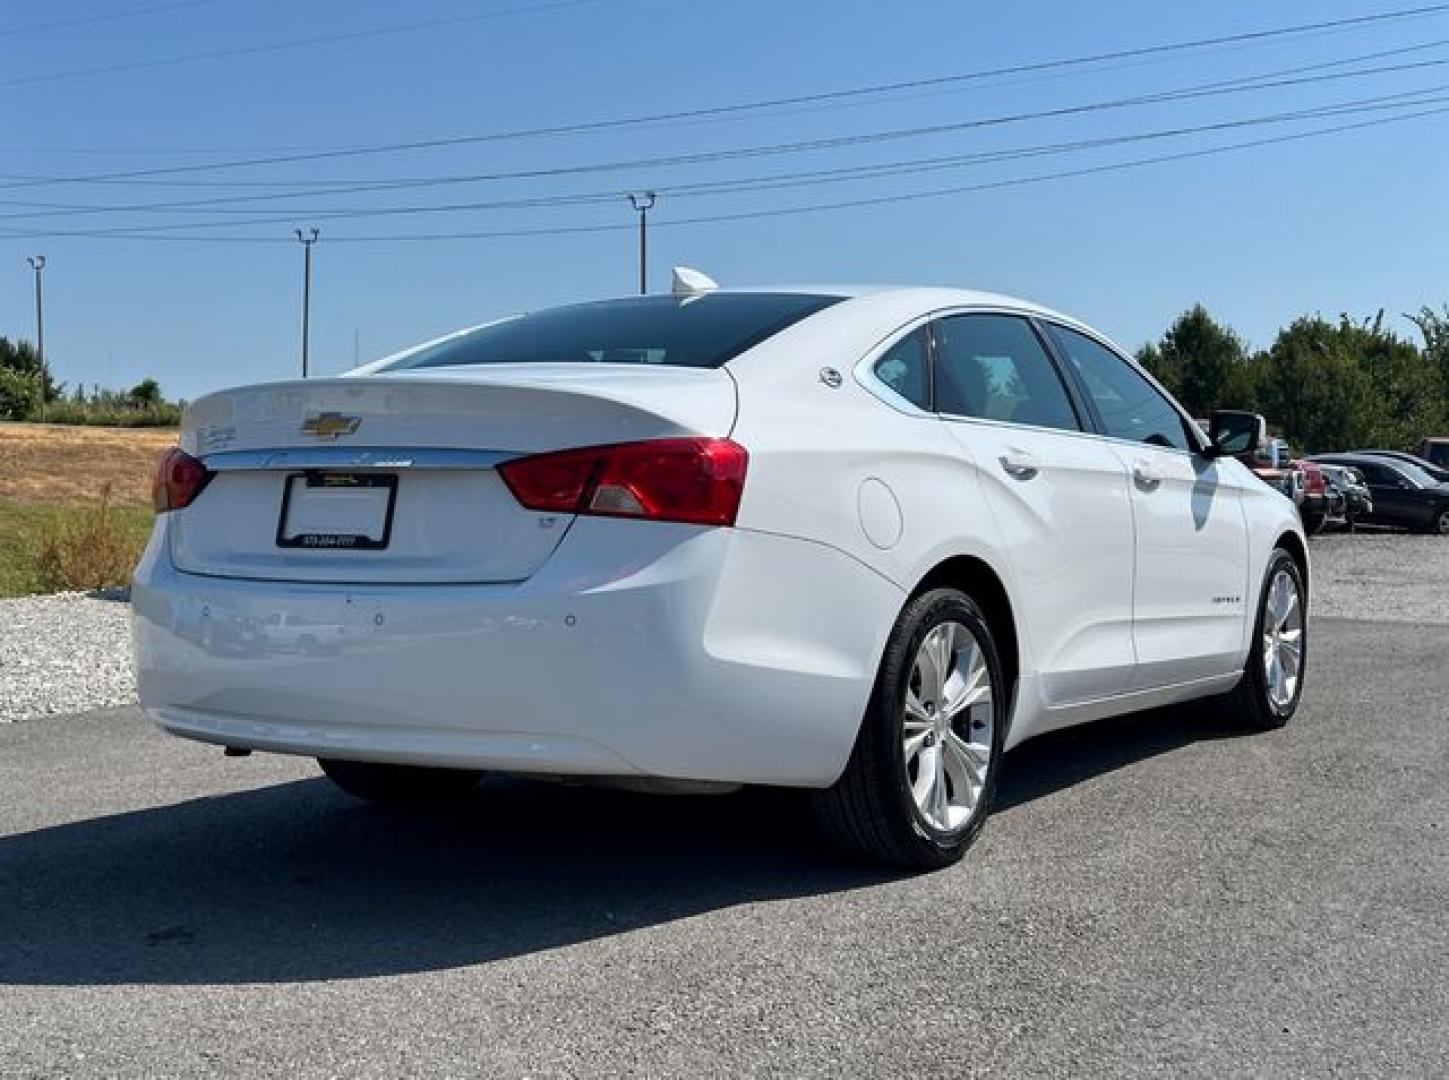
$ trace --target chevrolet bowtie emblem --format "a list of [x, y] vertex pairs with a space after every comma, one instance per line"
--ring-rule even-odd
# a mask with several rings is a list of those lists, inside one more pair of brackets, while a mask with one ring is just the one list
[[349, 435], [355, 432], [361, 423], [361, 417], [347, 415], [336, 412], [325, 412], [306, 418], [301, 427], [302, 433], [320, 438], [335, 439], [343, 435]]

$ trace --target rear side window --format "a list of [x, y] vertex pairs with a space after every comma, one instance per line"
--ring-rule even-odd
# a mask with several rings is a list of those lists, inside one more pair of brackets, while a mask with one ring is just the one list
[[1080, 376], [1088, 394], [1101, 416], [1107, 436], [1187, 451], [1196, 448], [1189, 438], [1184, 419], [1159, 391], [1117, 354], [1083, 334], [1052, 323], [1050, 331]]
[[901, 397], [923, 410], [929, 408], [929, 373], [925, 335], [918, 329], [888, 349], [875, 363], [873, 371], [877, 379]]
[[496, 364], [626, 364], [715, 368], [799, 321], [840, 301], [838, 297], [779, 293], [715, 293], [692, 297], [654, 296], [571, 305], [544, 310], [492, 324], [411, 353], [381, 370]]
[[1068, 430], [1080, 430], [1080, 425], [1065, 388], [1053, 364], [1032, 328], [1021, 318], [1006, 315], [972, 314], [942, 318], [934, 325], [937, 345], [935, 376], [936, 409], [940, 413]]

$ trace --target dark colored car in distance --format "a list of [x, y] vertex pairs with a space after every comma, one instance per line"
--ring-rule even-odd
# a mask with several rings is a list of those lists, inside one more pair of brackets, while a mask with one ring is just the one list
[[1356, 452], [1374, 457], [1385, 458], [1408, 463], [1416, 466], [1428, 474], [1437, 482], [1444, 483], [1449, 482], [1449, 468], [1437, 465], [1417, 455], [1395, 451], [1377, 450], [1365, 450]]
[[1373, 502], [1373, 513], [1361, 519], [1369, 523], [1399, 526], [1449, 536], [1449, 484], [1438, 483], [1427, 473], [1413, 464], [1363, 453], [1316, 454], [1315, 461], [1352, 466], [1362, 474], [1369, 488]]

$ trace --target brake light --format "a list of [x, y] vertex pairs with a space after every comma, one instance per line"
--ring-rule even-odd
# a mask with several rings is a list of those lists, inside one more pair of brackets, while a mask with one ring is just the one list
[[155, 511], [161, 513], [181, 509], [191, 504], [209, 482], [214, 475], [202, 462], [177, 447], [173, 447], [166, 451], [158, 462], [152, 479], [152, 500]]
[[1303, 465], [1301, 469], [1304, 477], [1306, 491], [1311, 494], [1323, 494], [1326, 490], [1326, 483], [1321, 471], [1314, 467]]
[[729, 439], [673, 438], [560, 451], [514, 460], [498, 467], [503, 480], [517, 500], [530, 510], [589, 515], [635, 517], [655, 520], [721, 526], [733, 526], [742, 494], [749, 454]]

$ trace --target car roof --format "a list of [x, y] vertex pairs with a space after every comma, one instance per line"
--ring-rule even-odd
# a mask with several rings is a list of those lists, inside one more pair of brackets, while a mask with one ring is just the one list
[[1079, 320], [1041, 304], [1014, 296], [989, 291], [954, 287], [890, 284], [814, 283], [715, 289], [719, 293], [784, 293], [828, 296], [846, 300], [881, 296], [889, 293], [894, 301], [917, 302], [926, 307], [997, 307], [1033, 313], [1074, 324]]
[[[913, 318], [953, 309], [984, 308], [1048, 319], [1079, 330], [1106, 343], [1126, 357], [1133, 354], [1089, 324], [1041, 304], [1001, 293], [952, 287], [889, 284], [795, 283], [707, 289], [695, 295], [803, 295], [833, 298], [842, 301], [806, 317], [769, 339], [754, 346], [728, 361], [729, 366], [768, 347], [776, 338], [802, 332], [807, 333], [840, 319], [869, 335], [871, 323], [881, 333]], [[557, 307], [642, 299], [636, 294], [589, 298], [518, 311], [513, 314], [463, 328], [395, 352], [349, 372], [355, 375], [379, 373], [409, 354], [505, 320]], [[664, 298], [670, 293], [647, 294], [654, 298]]]

